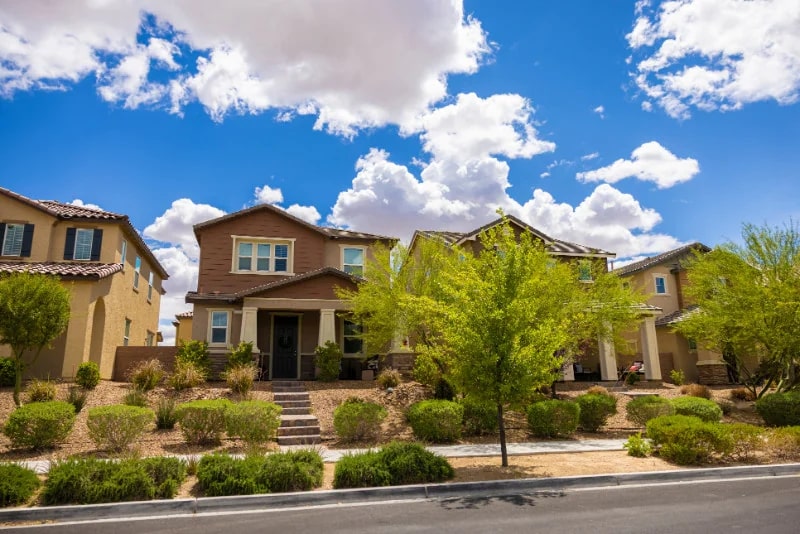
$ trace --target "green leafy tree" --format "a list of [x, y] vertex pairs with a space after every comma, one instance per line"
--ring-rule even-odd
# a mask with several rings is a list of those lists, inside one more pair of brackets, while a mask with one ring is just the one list
[[[4, 276], [0, 280], [0, 344], [10, 345], [15, 366], [14, 403], [19, 406], [23, 372], [28, 365], [32, 365], [38, 358], [42, 350], [46, 347], [67, 328], [70, 312], [70, 291], [60, 283], [59, 278], [28, 272], [19, 272]], [[28, 353], [34, 353], [28, 360]]]
[[694, 339], [705, 348], [724, 354], [728, 362], [743, 379], [744, 385], [759, 397], [772, 387], [780, 391], [795, 389], [800, 385], [797, 369], [800, 362], [800, 241], [800, 228], [794, 221], [782, 227], [743, 225], [742, 244], [726, 243], [705, 254], [697, 254], [687, 267], [688, 283], [684, 294], [699, 307], [687, 316], [675, 328], [687, 337]]

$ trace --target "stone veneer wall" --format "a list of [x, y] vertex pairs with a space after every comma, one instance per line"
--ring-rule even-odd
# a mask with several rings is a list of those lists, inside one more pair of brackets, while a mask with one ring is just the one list
[[729, 384], [727, 369], [726, 363], [716, 361], [706, 363], [701, 361], [697, 363], [698, 375], [698, 383], [706, 385], [725, 385]]

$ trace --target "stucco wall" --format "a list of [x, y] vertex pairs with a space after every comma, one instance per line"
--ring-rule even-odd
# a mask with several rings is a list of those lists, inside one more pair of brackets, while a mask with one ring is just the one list
[[[11, 199], [4, 195], [0, 195], [0, 222], [11, 223], [34, 224], [34, 229], [31, 256], [26, 258], [14, 257], [0, 257], [4, 260], [20, 259], [26, 261], [49, 261], [49, 246], [54, 228], [58, 223], [56, 218], [40, 210], [16, 200]], [[0, 235], [0, 248], [2, 245], [2, 235]]]

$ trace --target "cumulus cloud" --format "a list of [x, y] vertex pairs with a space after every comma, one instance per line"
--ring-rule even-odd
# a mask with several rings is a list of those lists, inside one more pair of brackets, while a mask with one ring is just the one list
[[283, 202], [283, 195], [280, 188], [273, 188], [265, 184], [263, 187], [256, 187], [254, 192], [256, 203], [277, 204]]
[[188, 291], [197, 290], [198, 266], [197, 260], [190, 258], [180, 246], [167, 246], [153, 249], [153, 253], [169, 274], [170, 278], [164, 281], [164, 287], [166, 294], [162, 296], [160, 308], [160, 329], [164, 337], [163, 345], [174, 345], [174, 327], [172, 323], [176, 314], [193, 309], [191, 305], [185, 302], [185, 296]]
[[322, 216], [314, 206], [308, 206], [300, 205], [295, 203], [286, 208], [280, 205], [284, 200], [283, 194], [281, 188], [273, 188], [265, 184], [263, 187], [256, 187], [254, 194], [256, 204], [270, 204], [286, 211], [292, 215], [312, 224], [317, 224]]
[[593, 112], [598, 115], [601, 119], [605, 119], [605, 114], [604, 116], [605, 111], [604, 106], [600, 105], [593, 109]]
[[322, 216], [314, 206], [305, 206], [297, 204], [292, 204], [285, 210], [290, 214], [311, 224], [317, 225]]
[[679, 158], [657, 142], [653, 141], [642, 144], [632, 152], [631, 159], [618, 159], [610, 165], [594, 170], [576, 174], [578, 180], [585, 182], [600, 182], [615, 183], [623, 179], [631, 177], [644, 181], [654, 182], [659, 189], [668, 188], [691, 179], [700, 171], [698, 161], [692, 158]]
[[170, 207], [150, 225], [145, 228], [143, 233], [146, 238], [173, 245], [185, 253], [187, 257], [195, 262], [199, 257], [199, 248], [193, 230], [193, 225], [224, 215], [224, 211], [207, 204], [198, 204], [187, 198], [183, 198], [174, 201]]
[[580, 158], [583, 161], [589, 161], [595, 159], [599, 157], [599, 152], [594, 152], [585, 155]]
[[102, 208], [98, 205], [91, 203], [86, 203], [80, 199], [77, 199], [77, 198], [70, 202], [71, 205], [97, 210], [102, 210]]
[[683, 0], [639, 3], [636, 8], [637, 18], [627, 38], [635, 57], [636, 68], [632, 75], [634, 81], [648, 99], [658, 104], [673, 118], [689, 118], [692, 108], [704, 110], [734, 110], [752, 102], [773, 100], [781, 104], [790, 104], [797, 101], [800, 90], [800, 5], [796, 0]]

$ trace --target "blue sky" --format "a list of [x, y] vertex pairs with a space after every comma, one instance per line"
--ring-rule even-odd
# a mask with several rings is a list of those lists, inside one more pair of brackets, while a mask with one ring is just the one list
[[162, 313], [165, 332], [174, 313], [187, 308], [181, 297], [195, 285], [197, 252], [190, 228], [194, 223], [259, 202], [273, 202], [310, 221], [407, 238], [415, 228], [466, 230], [485, 224], [499, 207], [554, 236], [618, 252], [620, 260], [654, 254], [697, 239], [711, 245], [737, 238], [742, 222], [779, 224], [799, 217], [800, 123], [800, 5], [794, 0], [732, 0], [531, 2], [367, 0], [226, 3], [224, 10], [211, 0], [139, 1], [24, 3], [0, 5], [0, 185], [32, 198], [82, 202], [129, 215], [171, 274]]

